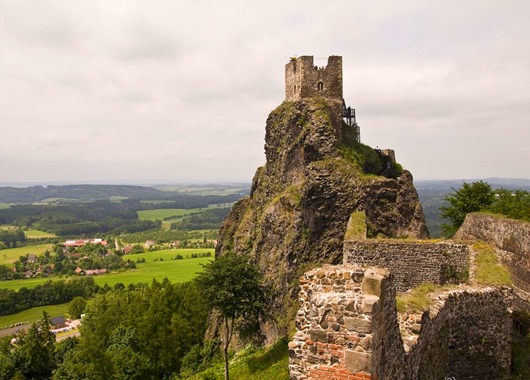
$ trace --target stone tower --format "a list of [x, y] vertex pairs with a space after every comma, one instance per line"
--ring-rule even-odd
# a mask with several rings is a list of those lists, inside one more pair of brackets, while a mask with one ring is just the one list
[[329, 100], [336, 101], [342, 104], [343, 96], [342, 57], [338, 56], [329, 56], [326, 67], [318, 67], [314, 65], [314, 60], [313, 56], [302, 56], [297, 58], [292, 58], [290, 62], [285, 66], [285, 84], [286, 100], [294, 101], [306, 98], [321, 96]]
[[285, 65], [285, 87], [286, 101], [298, 101], [306, 98], [319, 97], [323, 97], [327, 102], [332, 110], [332, 121], [337, 137], [339, 141], [359, 141], [359, 127], [356, 123], [352, 124], [351, 118], [347, 128], [343, 124], [343, 120], [345, 105], [343, 97], [342, 56], [330, 56], [326, 66], [322, 67], [315, 66], [313, 56], [302, 56], [297, 58], [291, 58], [290, 62]]

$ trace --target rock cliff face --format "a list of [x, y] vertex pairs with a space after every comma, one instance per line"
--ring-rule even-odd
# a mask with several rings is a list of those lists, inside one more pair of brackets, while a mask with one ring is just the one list
[[266, 141], [265, 145], [266, 165], [257, 169], [253, 182], [250, 197], [237, 202], [221, 227], [216, 254], [221, 255], [228, 251], [251, 256], [259, 266], [277, 293], [275, 308], [279, 311], [284, 310], [294, 288], [291, 283], [311, 266], [324, 263], [341, 264], [344, 235], [350, 215], [355, 211], [364, 211], [369, 236], [426, 238], [427, 234], [423, 212], [409, 172], [405, 171], [395, 178], [364, 174], [358, 162], [351, 158], [356, 146], [338, 140], [333, 123], [332, 110], [323, 98], [311, 98], [293, 102], [286, 101], [269, 115], [266, 126]]

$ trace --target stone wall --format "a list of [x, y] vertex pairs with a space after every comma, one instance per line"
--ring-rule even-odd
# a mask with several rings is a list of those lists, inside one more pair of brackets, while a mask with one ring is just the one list
[[456, 284], [467, 281], [469, 266], [469, 249], [468, 245], [441, 242], [437, 243], [420, 241], [416, 242], [410, 242], [395, 240], [369, 240], [351, 241], [345, 240], [344, 245], [343, 263], [386, 268], [392, 272], [397, 292], [403, 292], [423, 283], [444, 284]]
[[481, 213], [472, 213], [467, 215], [463, 224], [455, 235], [455, 239], [470, 240], [481, 240], [491, 244], [501, 251], [500, 259], [504, 265], [508, 267], [515, 285], [527, 292], [530, 292], [530, 223]]
[[297, 332], [289, 345], [291, 380], [344, 380], [377, 379], [381, 380], [440, 379], [451, 377], [458, 379], [508, 379], [510, 374], [511, 356], [511, 317], [501, 288], [474, 288], [467, 285], [432, 295], [434, 305], [421, 317], [421, 327], [414, 338], [415, 344], [405, 351], [399, 325], [395, 303], [395, 293], [392, 274], [386, 270], [378, 268], [362, 268], [356, 265], [318, 267], [301, 277], [300, 301], [301, 305], [296, 320]]
[[502, 289], [494, 288], [482, 288], [462, 287], [464, 288], [444, 292], [435, 295], [435, 304], [422, 317], [421, 330], [416, 343], [407, 354], [407, 379], [441, 379], [445, 378], [468, 379], [509, 379], [511, 368], [511, 341], [512, 321]]

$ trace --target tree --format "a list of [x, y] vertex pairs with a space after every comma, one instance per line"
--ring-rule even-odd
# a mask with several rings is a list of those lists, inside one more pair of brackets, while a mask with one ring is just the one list
[[495, 201], [495, 194], [491, 187], [488, 183], [481, 181], [476, 182], [470, 183], [464, 182], [462, 188], [458, 190], [453, 189], [453, 193], [445, 198], [449, 205], [440, 207], [442, 217], [449, 219], [450, 223], [442, 225], [445, 236], [452, 236], [462, 224], [467, 213], [481, 211], [486, 209]]
[[505, 189], [499, 189], [495, 191], [496, 195], [494, 203], [488, 208], [488, 211], [503, 215], [510, 218], [530, 221], [530, 193], [523, 190], [519, 190], [513, 191]]
[[228, 351], [234, 332], [237, 332], [242, 340], [261, 335], [260, 324], [268, 318], [267, 310], [268, 302], [268, 290], [262, 283], [263, 277], [257, 268], [250, 264], [248, 256], [237, 256], [231, 253], [220, 257], [204, 266], [204, 270], [196, 279], [203, 297], [210, 308], [218, 312], [224, 329], [223, 350], [225, 365], [225, 380], [229, 380], [228, 357]]
[[83, 297], [79, 296], [76, 296], [72, 301], [69, 306], [68, 311], [72, 319], [79, 319], [84, 312], [87, 302]]
[[52, 373], [52, 370], [56, 367], [54, 358], [55, 342], [55, 337], [50, 331], [50, 325], [48, 316], [44, 311], [42, 320], [37, 323], [33, 323], [28, 332], [27, 336], [23, 338], [18, 353], [17, 367], [27, 379], [42, 379], [49, 378]]

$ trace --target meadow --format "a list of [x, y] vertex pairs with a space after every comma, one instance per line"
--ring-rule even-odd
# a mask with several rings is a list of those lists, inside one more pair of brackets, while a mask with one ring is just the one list
[[[151, 283], [153, 279], [161, 282], [165, 278], [175, 283], [188, 281], [193, 279], [203, 269], [201, 264], [205, 264], [213, 259], [214, 249], [170, 249], [164, 250], [123, 256], [124, 260], [130, 259], [135, 262], [140, 259], [145, 259], [145, 263], [137, 263], [137, 268], [133, 270], [115, 272], [102, 275], [94, 276], [96, 284], [102, 286], [106, 283], [111, 287], [120, 282], [125, 285], [139, 283]], [[39, 278], [12, 280], [0, 282], [0, 288], [4, 288], [17, 290], [23, 287], [30, 288], [40, 285], [53, 278]], [[213, 257], [190, 258], [191, 254], [198, 253], [210, 252]], [[182, 255], [185, 259], [177, 260], [173, 260], [177, 254]]]
[[50, 317], [61, 315], [64, 315], [68, 313], [68, 308], [70, 303], [63, 303], [65, 304], [52, 305], [36, 307], [14, 314], [4, 316], [0, 316], [0, 329], [10, 326], [16, 323], [25, 322], [34, 322], [42, 319], [43, 314], [44, 310]]
[[20, 256], [23, 256], [27, 254], [34, 254], [39, 255], [43, 254], [47, 250], [51, 250], [53, 246], [52, 244], [40, 244], [42, 245], [27, 246], [23, 247], [0, 250], [0, 265], [8, 265], [13, 263], [18, 260]]
[[166, 218], [176, 218], [181, 217], [192, 214], [199, 213], [206, 210], [202, 208], [194, 209], [173, 209], [161, 209], [143, 210], [137, 211], [140, 220], [163, 220]]
[[162, 186], [155, 187], [159, 190], [171, 192], [179, 192], [189, 194], [205, 196], [211, 195], [226, 196], [224, 195], [238, 194], [247, 192], [251, 189], [244, 186], [246, 185], [236, 186], [221, 186], [217, 185], [207, 186], [200, 186], [178, 185], [162, 185]]
[[[34, 229], [30, 230], [24, 230], [24, 235], [25, 233], [26, 238], [30, 239], [49, 238], [53, 238], [58, 237], [55, 235], [44, 231], [36, 230], [32, 230]], [[15, 229], [19, 228], [17, 226], [9, 225], [0, 225], [0, 229]], [[0, 205], [0, 210], [1, 208], [1, 203]]]
[[37, 230], [25, 230], [24, 232], [26, 236], [26, 238], [31, 239], [49, 238], [53, 238], [58, 237], [54, 234], [43, 231]]

